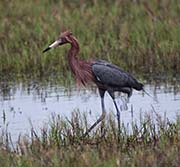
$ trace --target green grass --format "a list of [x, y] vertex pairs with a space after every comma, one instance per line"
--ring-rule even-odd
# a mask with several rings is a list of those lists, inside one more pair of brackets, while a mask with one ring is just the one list
[[53, 76], [59, 74], [63, 76], [69, 77], [69, 70], [65, 55], [69, 47], [65, 46], [51, 51], [46, 54], [42, 54], [42, 50], [47, 47], [50, 42], [54, 41], [61, 32], [68, 29], [72, 31], [79, 40], [81, 49], [80, 54], [82, 58], [86, 58], [95, 57], [105, 59], [114, 63], [142, 78], [148, 74], [148, 77], [156, 75], [161, 76], [179, 76], [180, 66], [180, 58], [179, 54], [180, 42], [180, 21], [179, 17], [180, 9], [180, 4], [178, 0], [165, 0], [159, 1], [153, 0], [148, 2], [141, 0], [136, 2], [131, 0], [123, 1], [114, 0], [112, 1], [71, 1], [68, 0], [64, 1], [51, 1], [47, 0], [39, 1], [34, 0], [28, 1], [15, 0], [17, 1], [0, 1], [0, 73], [1, 77], [9, 76], [42, 77]]
[[74, 113], [70, 120], [58, 116], [54, 116], [51, 121], [50, 126], [42, 129], [39, 135], [32, 129], [31, 134], [31, 138], [23, 137], [22, 136], [17, 145], [12, 146], [9, 137], [5, 134], [1, 136], [0, 159], [0, 166], [7, 167], [11, 166], [18, 167], [57, 167], [61, 166], [66, 167], [66, 166], [93, 167], [98, 167], [102, 166], [105, 167], [124, 166], [131, 167], [136, 166], [140, 167], [151, 166], [159, 167], [170, 166], [179, 166], [180, 160], [180, 120], [178, 116], [174, 122], [170, 122], [167, 118], [162, 118], [158, 115], [155, 119], [148, 115], [141, 118], [139, 124], [133, 122], [129, 125], [121, 124], [120, 142], [118, 142], [118, 133], [117, 124], [115, 119], [111, 114], [107, 117], [103, 134], [99, 125], [89, 136], [82, 138], [83, 134], [90, 125], [87, 124], [87, 116]]
[[[41, 81], [44, 77], [51, 81], [66, 84], [72, 83], [72, 79], [67, 62], [66, 53], [70, 46], [63, 46], [51, 51], [46, 54], [42, 54], [42, 50], [47, 47], [50, 42], [54, 41], [61, 32], [65, 30], [71, 30], [78, 39], [81, 47], [80, 56], [83, 59], [95, 57], [105, 59], [120, 66], [140, 78], [145, 79], [156, 76], [175, 77], [180, 77], [180, 27], [180, 4], [179, 0], [164, 0], [160, 1], [154, 0], [149, 1], [141, 0], [137, 1], [125, 0], [90, 1], [64, 0], [43, 0], [39, 1], [33, 0], [18, 0], [10, 1], [4, 0], [0, 2], [0, 78], [2, 86], [4, 81], [10, 80], [12, 86], [16, 80], [25, 84], [26, 80], [35, 78]], [[173, 123], [158, 117], [155, 122], [149, 117], [142, 119], [139, 126], [134, 122], [128, 126], [121, 124], [120, 144], [117, 142], [118, 134], [116, 119], [110, 116], [106, 121], [105, 128], [105, 134], [102, 134], [99, 127], [93, 131], [90, 135], [85, 138], [81, 138], [82, 135], [89, 126], [86, 121], [87, 117], [76, 113], [70, 120], [54, 117], [48, 129], [42, 128], [42, 134], [38, 136], [33, 128], [31, 132], [31, 138], [22, 137], [17, 144], [12, 146], [10, 137], [8, 133], [0, 135], [0, 166], [7, 167], [11, 166], [20, 167], [29, 167], [50, 166], [54, 167], [65, 166], [90, 166], [105, 166], [109, 167], [114, 166], [178, 166], [180, 162], [180, 120], [178, 116], [175, 122]]]

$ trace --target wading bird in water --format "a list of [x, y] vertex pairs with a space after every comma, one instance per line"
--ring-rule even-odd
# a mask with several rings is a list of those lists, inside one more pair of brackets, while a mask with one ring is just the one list
[[70, 67], [75, 77], [76, 81], [80, 84], [85, 85], [88, 83], [94, 83], [97, 85], [101, 99], [102, 114], [98, 120], [89, 128], [85, 134], [86, 135], [99, 123], [105, 118], [106, 114], [104, 102], [104, 95], [106, 91], [108, 92], [112, 99], [115, 106], [117, 113], [118, 125], [119, 131], [120, 129], [120, 111], [117, 105], [115, 98], [114, 92], [117, 91], [125, 93], [130, 97], [132, 94], [132, 89], [134, 89], [139, 90], [137, 91], [143, 90], [143, 84], [139, 82], [129, 73], [124, 71], [117, 66], [108, 62], [104, 60], [97, 59], [83, 60], [79, 60], [77, 56], [80, 50], [78, 41], [74, 35], [70, 31], [66, 31], [61, 34], [55, 42], [50, 45], [42, 52], [45, 52], [52, 48], [54, 48], [60, 45], [68, 44], [72, 45], [69, 51], [67, 56]]

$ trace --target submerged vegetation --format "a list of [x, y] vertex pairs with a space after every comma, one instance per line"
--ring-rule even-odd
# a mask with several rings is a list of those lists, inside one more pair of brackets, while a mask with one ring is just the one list
[[102, 58], [117, 64], [123, 68], [132, 72], [136, 72], [136, 76], [142, 76], [148, 73], [148, 78], [152, 75], [166, 76], [170, 75], [175, 77], [179, 76], [180, 66], [180, 58], [179, 54], [180, 42], [180, 21], [179, 17], [180, 9], [180, 4], [178, 0], [165, 0], [159, 1], [155, 0], [149, 1], [140, 0], [136, 1], [129, 0], [97, 1], [72, 1], [68, 0], [56, 1], [51, 1], [47, 0], [39, 1], [33, 0], [29, 1], [25, 0], [7, 1], [0, 1], [0, 70], [1, 78], [7, 76], [31, 76], [46, 77], [53, 76], [59, 73], [68, 77], [68, 66], [66, 61], [65, 52], [69, 46], [54, 50], [46, 54], [42, 54], [42, 50], [51, 42], [54, 41], [59, 33], [67, 29], [73, 31], [79, 40], [81, 48], [80, 54], [82, 58], [88, 58], [93, 57]]
[[[157, 166], [161, 167], [168, 166], [179, 166], [180, 160], [180, 119], [178, 116], [174, 123], [170, 123], [167, 118], [162, 118], [157, 115], [155, 119], [147, 115], [145, 117], [141, 117], [140, 123], [135, 123], [133, 120], [131, 124], [126, 125], [122, 123], [121, 126], [121, 133], [119, 134], [115, 118], [111, 115], [107, 118], [103, 133], [102, 134], [100, 126], [93, 131], [89, 136], [82, 138], [82, 135], [89, 126], [87, 123], [87, 116], [74, 113], [70, 119], [60, 118], [58, 115], [53, 117], [49, 127], [44, 127], [41, 131], [41, 135], [38, 135], [34, 129], [32, 129], [30, 138], [21, 136], [17, 145], [12, 145], [8, 133], [1, 137], [0, 158], [0, 166], [7, 167], [11, 166], [22, 167], [37, 167], [44, 166], [48, 167], [71, 166], [86, 167], [103, 166], [111, 167], [118, 166], [136, 166], [140, 167], [151, 166]], [[120, 142], [118, 142], [118, 133], [120, 138]]]

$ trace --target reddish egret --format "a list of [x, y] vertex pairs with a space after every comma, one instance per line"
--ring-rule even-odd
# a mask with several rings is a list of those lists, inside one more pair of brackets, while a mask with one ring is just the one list
[[67, 55], [69, 64], [77, 82], [78, 83], [85, 85], [90, 82], [96, 84], [99, 90], [99, 92], [101, 99], [102, 114], [98, 120], [89, 128], [85, 134], [86, 135], [99, 123], [103, 120], [104, 120], [106, 113], [104, 103], [104, 95], [106, 91], [108, 92], [112, 99], [115, 106], [117, 113], [118, 125], [119, 131], [120, 129], [120, 112], [116, 102], [114, 92], [117, 91], [125, 93], [130, 97], [132, 94], [132, 89], [134, 89], [139, 90], [137, 91], [143, 90], [143, 84], [139, 83], [132, 75], [127, 72], [124, 71], [117, 66], [106, 61], [97, 59], [83, 60], [79, 60], [77, 56], [79, 52], [80, 48], [79, 47], [78, 41], [72, 33], [73, 32], [66, 31], [61, 34], [56, 41], [52, 43], [49, 47], [44, 50], [43, 52], [45, 52], [52, 48], [54, 48], [60, 45], [66, 44], [70, 43], [71, 47]]

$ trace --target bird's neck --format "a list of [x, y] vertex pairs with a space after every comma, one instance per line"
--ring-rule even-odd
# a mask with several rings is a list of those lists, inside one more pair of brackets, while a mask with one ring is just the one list
[[76, 81], [78, 85], [81, 84], [85, 85], [88, 82], [94, 80], [91, 69], [91, 63], [90, 61], [86, 61], [80, 60], [78, 59], [77, 54], [78, 54], [80, 49], [79, 50], [79, 45], [76, 39], [74, 38], [72, 41], [70, 50], [69, 50], [68, 54], [68, 58], [69, 64], [73, 73], [75, 76]]
[[77, 73], [80, 66], [80, 61], [79, 61], [77, 56], [79, 52], [80, 48], [79, 49], [79, 45], [76, 39], [73, 38], [71, 44], [70, 42], [71, 46], [71, 47], [68, 53], [68, 61], [72, 71], [76, 76], [76, 72]]

